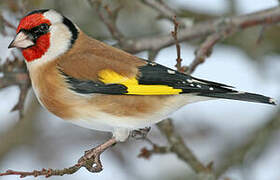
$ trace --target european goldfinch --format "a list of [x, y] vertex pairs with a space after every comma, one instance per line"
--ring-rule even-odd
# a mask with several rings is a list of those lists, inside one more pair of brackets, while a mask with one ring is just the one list
[[196, 78], [179, 72], [156, 63], [144, 60], [123, 51], [110, 46], [89, 37], [80, 30], [78, 26], [73, 23], [67, 18], [54, 10], [45, 9], [32, 11], [20, 20], [17, 30], [17, 35], [8, 48], [16, 47], [21, 50], [27, 65], [35, 94], [42, 105], [55, 115], [65, 120], [86, 128], [112, 132], [117, 141], [125, 141], [132, 130], [149, 126], [162, 120], [181, 107], [187, 104], [199, 101], [220, 98], [271, 104], [275, 104], [274, 100], [266, 96], [233, 90], [231, 86]]

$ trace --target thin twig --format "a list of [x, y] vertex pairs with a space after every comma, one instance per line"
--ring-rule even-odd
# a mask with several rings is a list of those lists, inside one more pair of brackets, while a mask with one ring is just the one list
[[19, 175], [21, 179], [30, 176], [35, 176], [33, 177], [42, 176], [48, 177], [55, 176], [60, 176], [73, 174], [79, 170], [80, 168], [84, 167], [89, 171], [93, 173], [95, 173], [99, 172], [103, 170], [103, 167], [100, 160], [100, 155], [107, 149], [111, 147], [118, 142], [116, 140], [115, 138], [112, 138], [100, 145], [90, 150], [85, 152], [85, 155], [80, 158], [77, 164], [74, 165], [68, 168], [60, 169], [49, 169], [35, 170], [31, 172], [22, 171], [18, 171], [8, 170], [4, 173], [0, 173], [0, 176], [15, 175]]
[[[170, 146], [161, 146], [155, 143], [150, 139], [147, 137], [147, 133], [151, 130], [150, 129], [149, 127], [148, 131], [141, 132], [141, 128], [140, 130], [140, 134], [142, 134], [140, 139], [144, 140], [145, 141], [152, 146], [152, 149], [149, 149], [145, 147], [141, 149], [140, 154], [137, 156], [140, 158], [148, 159], [154, 154], [162, 154], [171, 153], [170, 148], [171, 150]], [[135, 131], [134, 129], [134, 133], [135, 133], [139, 134], [139, 130]], [[137, 139], [139, 139], [138, 137]]]
[[119, 30], [116, 25], [116, 21], [118, 16], [118, 14], [121, 9], [121, 7], [117, 8], [113, 11], [110, 9], [108, 5], [106, 5], [103, 7], [106, 12], [107, 12], [107, 16], [104, 16], [102, 12], [102, 2], [99, 0], [88, 0], [88, 1], [93, 8], [95, 8], [96, 11], [99, 17], [106, 26], [114, 39], [115, 39], [120, 43], [118, 44], [122, 44], [124, 40], [124, 36], [123, 35]]
[[0, 14], [0, 19], [3, 21], [4, 25], [12, 29], [16, 30], [18, 28], [4, 18], [2, 14]]
[[174, 27], [174, 31], [171, 32], [172, 35], [175, 41], [176, 48], [177, 54], [176, 63], [175, 67], [176, 67], [178, 71], [183, 72], [184, 70], [182, 68], [181, 64], [182, 60], [181, 55], [181, 50], [177, 35], [178, 32], [179, 22], [177, 22], [176, 17], [175, 15], [173, 18]]
[[162, 154], [171, 153], [170, 148], [171, 147], [163, 146], [159, 146], [155, 144], [152, 147], [152, 149], [147, 149], [146, 147], [142, 148], [140, 154], [137, 156], [140, 158], [149, 159], [152, 155], [157, 154]]
[[2, 66], [3, 77], [1, 78], [0, 83], [0, 89], [3, 88], [14, 85], [18, 86], [20, 89], [20, 94], [19, 99], [17, 103], [13, 108], [12, 111], [14, 111], [18, 110], [20, 114], [20, 119], [22, 119], [23, 115], [23, 107], [28, 91], [31, 86], [31, 82], [27, 70], [25, 63], [22, 60], [16, 59], [12, 62], [8, 60]]
[[11, 111], [19, 111], [20, 119], [22, 119], [24, 115], [23, 113], [24, 109], [24, 104], [28, 91], [31, 86], [31, 84], [28, 74], [23, 74], [27, 76], [26, 80], [27, 82], [26, 84], [20, 85], [19, 84], [20, 92], [19, 99], [17, 103], [12, 109]]
[[[257, 130], [251, 135], [251, 139], [249, 141], [237, 148], [231, 149], [233, 150], [229, 152], [224, 154], [224, 158], [221, 164], [217, 169], [216, 171], [217, 177], [219, 177], [225, 173], [230, 167], [241, 164], [248, 155], [248, 154], [252, 155], [249, 157], [253, 159], [252, 156], [257, 157], [258, 157], [261, 152], [264, 152], [264, 149], [268, 147], [268, 144], [276, 131], [279, 131], [280, 125], [280, 109], [278, 109], [278, 110], [271, 118], [268, 122]], [[254, 153], [249, 153], [252, 152]]]
[[186, 73], [188, 74], [192, 74], [197, 67], [199, 65], [203, 63], [204, 63], [205, 59], [211, 55], [212, 49], [215, 44], [221, 39], [221, 35], [219, 33], [215, 33], [207, 37], [207, 39], [203, 42], [195, 53], [195, 58], [188, 67]]
[[256, 44], [258, 45], [262, 42], [264, 35], [265, 31], [267, 28], [267, 26], [262, 26], [260, 31], [259, 34], [258, 38], [257, 39]]
[[168, 6], [162, 1], [154, 0], [142, 0], [142, 4], [143, 3], [148, 6], [154, 9], [159, 12], [160, 16], [170, 20], [172, 23], [173, 21], [173, 17], [177, 15], [176, 14], [175, 10], [172, 9]]
[[[219, 18], [215, 20], [212, 20], [204, 22], [197, 23], [190, 27], [181, 28], [178, 32], [178, 42], [186, 41], [190, 41], [191, 40], [204, 38], [216, 32], [220, 29], [224, 29], [231, 30], [230, 35], [248, 28], [260, 25], [270, 24], [274, 24], [280, 22], [280, 7], [270, 8], [271, 9], [264, 10], [249, 14], [236, 16], [225, 18]], [[169, 34], [164, 35], [153, 35], [139, 38], [135, 39], [126, 39], [121, 47], [126, 51], [132, 53], [137, 53], [142, 51], [151, 50], [158, 50], [175, 44], [175, 39]]]
[[181, 136], [178, 135], [174, 130], [174, 126], [171, 120], [169, 119], [168, 119], [158, 123], [158, 126], [161, 131], [166, 137], [171, 147], [171, 152], [174, 152], [178, 157], [180, 159], [186, 162], [191, 166], [194, 171], [198, 173], [203, 172], [209, 172], [209, 169], [208, 169], [195, 157], [191, 151], [185, 144]]

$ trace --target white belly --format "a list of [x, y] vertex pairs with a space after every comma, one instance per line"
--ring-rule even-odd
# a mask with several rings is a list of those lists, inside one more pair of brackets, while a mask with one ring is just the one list
[[158, 111], [151, 114], [144, 114], [139, 117], [128, 117], [130, 116], [123, 117], [119, 117], [115, 116], [102, 112], [96, 112], [94, 118], [89, 117], [69, 120], [70, 122], [83, 127], [96, 130], [105, 131], [113, 131], [117, 128], [123, 128], [131, 130], [147, 127], [151, 126], [153, 124], [157, 123], [166, 118], [172, 113], [177, 110], [184, 105], [200, 101], [212, 99], [211, 98], [194, 96], [186, 95], [178, 95], [169, 100], [169, 102], [163, 105], [163, 107]]

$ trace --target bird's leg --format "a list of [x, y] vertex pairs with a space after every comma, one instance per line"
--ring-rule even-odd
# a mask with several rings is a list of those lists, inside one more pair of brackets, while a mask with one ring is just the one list
[[91, 149], [85, 152], [84, 156], [82, 156], [79, 160], [77, 165], [75, 166], [81, 166], [85, 167], [88, 171], [93, 172], [98, 172], [102, 171], [103, 167], [101, 162], [100, 159], [100, 155], [107, 149], [111, 147], [115, 144], [117, 143], [117, 142], [116, 138], [112, 137], [112, 138], [102, 144], [98, 145], [98, 146]]
[[151, 128], [152, 127], [144, 127], [146, 128], [142, 128], [137, 130], [133, 130], [130, 135], [132, 138], [139, 139], [145, 139]]

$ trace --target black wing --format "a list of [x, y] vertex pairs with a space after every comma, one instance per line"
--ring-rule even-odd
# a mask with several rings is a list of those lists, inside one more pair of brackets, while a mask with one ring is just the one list
[[[162, 85], [166, 87], [170, 87], [176, 90], [180, 90], [179, 94], [192, 94], [198, 96], [217, 98], [230, 99], [246, 101], [265, 103], [270, 104], [275, 104], [274, 100], [268, 97], [261, 95], [250, 93], [237, 91], [231, 88], [234, 87], [223, 84], [205, 80], [195, 78], [189, 75], [184, 74], [156, 63], [148, 61], [146, 65], [139, 67], [139, 72], [136, 78], [140, 86], [143, 85], [147, 86]], [[85, 80], [77, 79], [68, 75], [61, 71], [62, 75], [65, 77], [66, 81], [70, 86], [70, 89], [78, 93], [83, 94], [99, 93], [104, 94], [127, 95], [127, 94], [138, 95], [150, 95], [146, 93], [144, 94], [131, 93], [129, 92], [127, 84], [117, 83], [106, 84], [101, 81], [96, 82], [91, 80]], [[161, 95], [166, 95], [163, 91]]]

